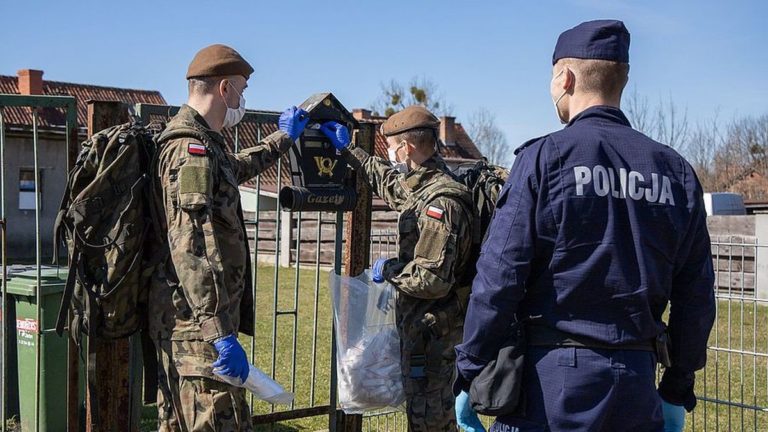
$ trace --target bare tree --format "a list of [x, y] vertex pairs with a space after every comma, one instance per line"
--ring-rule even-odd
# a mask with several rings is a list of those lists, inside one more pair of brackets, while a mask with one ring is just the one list
[[381, 95], [371, 106], [374, 115], [383, 115], [387, 117], [408, 106], [418, 104], [424, 106], [437, 116], [451, 115], [453, 107], [445, 102], [445, 100], [436, 83], [428, 78], [422, 77], [413, 77], [407, 85], [393, 79], [386, 83], [381, 83]]
[[627, 97], [625, 101], [626, 112], [631, 122], [635, 128], [657, 141], [683, 152], [691, 132], [688, 119], [687, 108], [681, 110], [674, 101], [671, 94], [667, 99], [660, 98], [656, 106], [652, 107], [646, 97], [640, 95], [635, 88]]
[[480, 108], [469, 117], [467, 124], [467, 132], [472, 140], [481, 152], [490, 163], [502, 166], [507, 166], [511, 158], [512, 149], [503, 131], [497, 126], [495, 116], [492, 112], [485, 108]]

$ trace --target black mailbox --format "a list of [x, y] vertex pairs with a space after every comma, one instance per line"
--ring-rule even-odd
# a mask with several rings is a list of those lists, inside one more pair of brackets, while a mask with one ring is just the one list
[[307, 99], [299, 106], [309, 113], [310, 118], [307, 128], [290, 151], [290, 163], [292, 186], [283, 187], [279, 194], [279, 201], [282, 209], [301, 211], [348, 211], [354, 208], [356, 200], [354, 188], [349, 184], [351, 177], [346, 163], [340, 156], [330, 141], [319, 129], [321, 124], [328, 121], [335, 121], [345, 125], [352, 135], [353, 130], [358, 128], [358, 123], [345, 107], [330, 93], [318, 93]]

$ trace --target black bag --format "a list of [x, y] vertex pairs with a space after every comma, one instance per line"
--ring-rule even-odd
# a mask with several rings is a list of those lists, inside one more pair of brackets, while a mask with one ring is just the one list
[[524, 413], [525, 406], [522, 385], [526, 345], [525, 341], [524, 326], [521, 322], [515, 322], [512, 326], [508, 338], [500, 350], [496, 359], [487, 364], [477, 377], [472, 381], [469, 391], [469, 398], [472, 407], [477, 413], [490, 416], [520, 415]]

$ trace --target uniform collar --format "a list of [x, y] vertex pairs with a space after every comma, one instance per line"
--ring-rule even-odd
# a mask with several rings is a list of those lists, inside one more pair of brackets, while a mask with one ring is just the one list
[[629, 121], [622, 111], [617, 107], [602, 105], [590, 107], [575, 116], [565, 127], [569, 127], [579, 121], [594, 118], [598, 118], [603, 119], [629, 127], [632, 127]]
[[180, 122], [199, 130], [204, 133], [217, 143], [223, 147], [225, 143], [223, 135], [210, 129], [209, 125], [205, 120], [203, 116], [199, 114], [196, 110], [187, 104], [183, 104], [180, 108], [177, 114], [173, 117], [172, 121], [176, 122]]
[[436, 174], [445, 172], [447, 168], [445, 163], [441, 156], [437, 153], [435, 154], [420, 164], [418, 168], [414, 169], [405, 174], [404, 181], [405, 185], [411, 190], [416, 189], [430, 179]]

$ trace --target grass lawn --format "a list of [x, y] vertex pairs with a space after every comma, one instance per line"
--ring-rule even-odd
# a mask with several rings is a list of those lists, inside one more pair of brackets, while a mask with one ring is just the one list
[[[287, 388], [292, 388], [296, 396], [295, 409], [328, 404], [330, 387], [331, 323], [332, 319], [327, 271], [319, 271], [319, 287], [316, 291], [316, 272], [311, 266], [298, 272], [294, 269], [280, 268], [277, 277], [279, 284], [275, 303], [275, 267], [261, 264], [257, 270], [257, 329], [254, 364], [269, 375], [274, 368], [276, 380]], [[697, 375], [697, 393], [698, 397], [728, 401], [738, 406], [700, 401], [694, 414], [688, 416], [686, 430], [695, 431], [768, 430], [768, 413], [740, 406], [742, 405], [768, 407], [768, 308], [756, 305], [752, 301], [719, 300], [717, 321], [710, 338], [710, 346], [721, 347], [718, 351], [710, 350], [706, 369]], [[312, 418], [283, 422], [273, 428], [269, 426], [256, 426], [257, 430], [288, 431], [292, 430], [309, 431], [328, 429], [327, 415]], [[405, 430], [401, 413], [365, 420], [364, 430], [376, 431]], [[144, 411], [141, 431], [155, 430], [155, 407], [147, 406]], [[271, 413], [271, 405], [255, 400], [252, 406], [254, 415]], [[287, 313], [278, 314], [276, 331], [273, 322], [274, 311], [289, 312], [296, 308], [297, 333], [294, 340], [294, 315]], [[246, 352], [251, 353], [252, 342], [250, 337], [240, 337]], [[317, 334], [314, 333], [315, 304], [317, 304]], [[741, 351], [758, 353], [758, 355], [742, 354]], [[486, 424], [490, 424], [490, 419], [484, 419]]]

